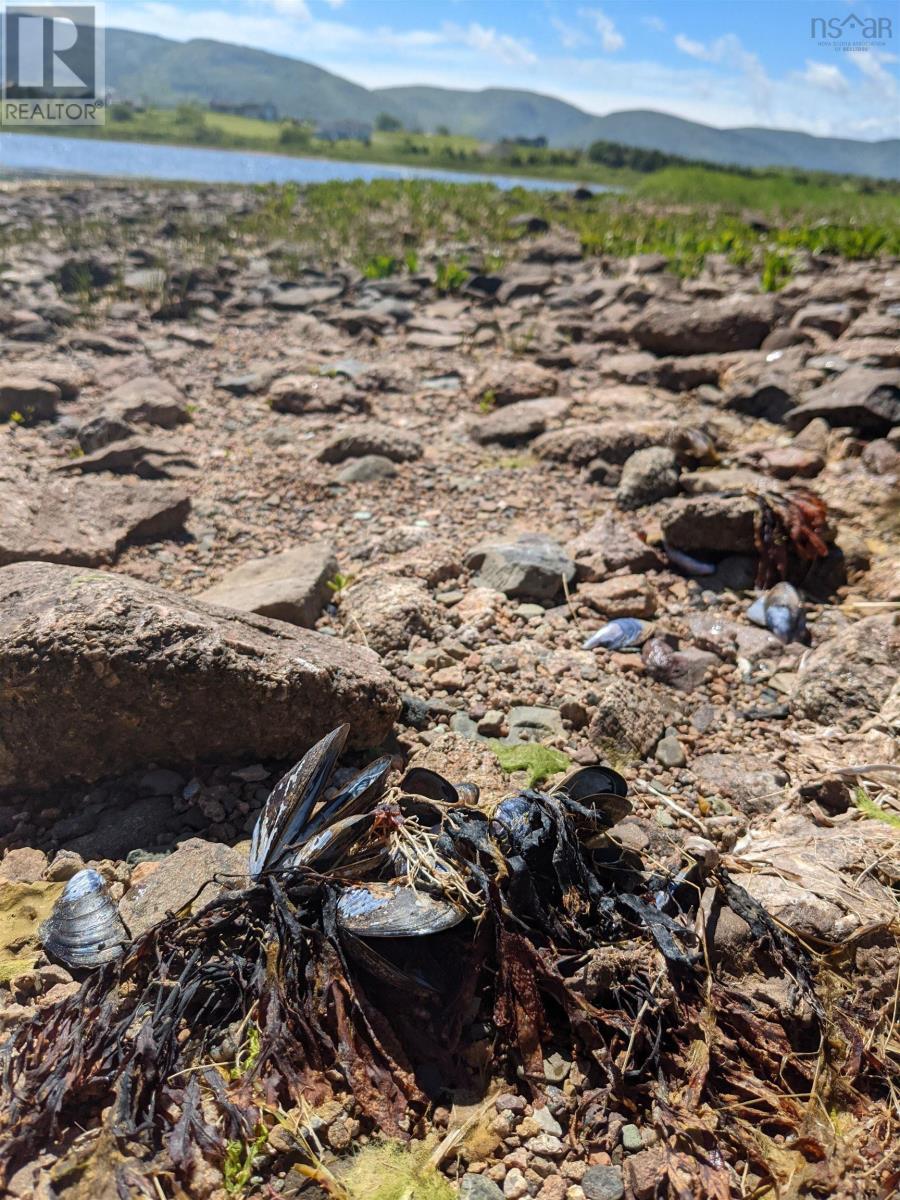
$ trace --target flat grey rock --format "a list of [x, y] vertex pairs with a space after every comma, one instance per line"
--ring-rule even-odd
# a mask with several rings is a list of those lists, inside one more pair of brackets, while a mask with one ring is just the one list
[[309, 543], [274, 555], [249, 561], [227, 573], [219, 583], [199, 594], [198, 598], [206, 602], [257, 614], [311, 629], [332, 595], [327, 583], [337, 575], [338, 564], [333, 547], [325, 543]]

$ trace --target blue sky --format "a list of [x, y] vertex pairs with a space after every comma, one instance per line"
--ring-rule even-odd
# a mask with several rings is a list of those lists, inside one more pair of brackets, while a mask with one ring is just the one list
[[[472, 89], [496, 86], [534, 90], [560, 97], [593, 113], [649, 107], [721, 127], [752, 124], [871, 139], [900, 135], [900, 0], [855, 3], [839, 0], [606, 0], [601, 4], [574, 0], [136, 0], [106, 0], [107, 24], [182, 39], [205, 37], [252, 46], [309, 61], [370, 87], [420, 83]], [[844, 19], [853, 12], [861, 19], [889, 18], [892, 35], [854, 46], [811, 37], [811, 17]]]

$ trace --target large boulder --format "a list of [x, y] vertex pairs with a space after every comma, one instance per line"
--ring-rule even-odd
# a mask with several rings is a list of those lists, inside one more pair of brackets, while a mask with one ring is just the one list
[[661, 355], [691, 355], [758, 348], [775, 323], [777, 312], [775, 301], [769, 296], [738, 295], [725, 300], [708, 300], [689, 305], [660, 301], [649, 303], [632, 329], [632, 336], [640, 347]]
[[178, 485], [162, 482], [129, 482], [124, 480], [89, 477], [42, 482], [15, 472], [0, 478], [0, 566], [32, 559], [72, 565], [97, 566], [113, 563], [123, 547], [134, 542], [158, 540], [180, 532], [191, 508], [187, 491]]
[[337, 575], [338, 565], [333, 547], [324, 543], [310, 543], [268, 557], [247, 561], [226, 574], [219, 583], [201, 593], [198, 598], [203, 601], [257, 614], [311, 629], [332, 595], [328, 584]]
[[0, 692], [4, 707], [0, 755], [0, 788], [44, 788], [71, 778], [93, 780], [146, 763], [192, 762], [215, 756], [294, 757], [343, 721], [351, 724], [350, 745], [373, 746], [387, 736], [400, 705], [390, 677], [366, 648], [265, 618], [240, 615], [126, 577], [30, 561], [0, 569]]

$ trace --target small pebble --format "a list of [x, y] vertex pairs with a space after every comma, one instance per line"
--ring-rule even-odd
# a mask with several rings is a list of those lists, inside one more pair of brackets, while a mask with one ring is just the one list
[[529, 1195], [529, 1185], [522, 1171], [517, 1168], [513, 1168], [507, 1174], [503, 1186], [503, 1196], [508, 1200], [520, 1200]]
[[643, 1147], [643, 1142], [640, 1130], [635, 1124], [626, 1124], [622, 1127], [621, 1134], [621, 1142], [624, 1150], [630, 1153], [640, 1151]]
[[621, 1200], [625, 1193], [622, 1168], [612, 1165], [596, 1165], [588, 1168], [579, 1183], [586, 1200]]
[[678, 738], [674, 736], [666, 736], [661, 739], [656, 748], [655, 755], [657, 762], [666, 767], [675, 768], [684, 766], [686, 762], [685, 752]]

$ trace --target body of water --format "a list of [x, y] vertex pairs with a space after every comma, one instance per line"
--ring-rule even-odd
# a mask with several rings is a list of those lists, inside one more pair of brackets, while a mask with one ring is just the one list
[[[465, 173], [435, 169], [293, 157], [239, 150], [211, 149], [88, 138], [4, 133], [0, 138], [0, 171], [10, 175], [22, 170], [63, 174], [145, 178], [176, 181], [257, 184], [273, 182], [321, 183], [334, 180], [429, 179], [450, 182], [488, 182], [504, 189], [519, 187], [546, 190], [568, 190], [578, 185], [570, 182], [480, 173]], [[591, 184], [592, 191], [610, 190]]]

